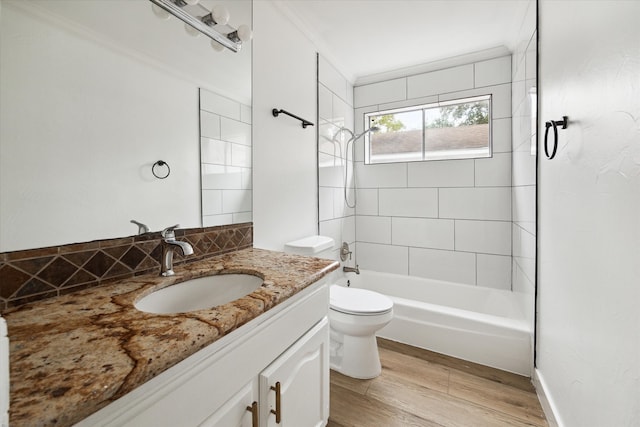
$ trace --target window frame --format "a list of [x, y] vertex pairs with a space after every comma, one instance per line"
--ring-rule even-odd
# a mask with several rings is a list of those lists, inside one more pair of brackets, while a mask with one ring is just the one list
[[[374, 111], [363, 113], [364, 125], [365, 130], [370, 129], [373, 116], [374, 117], [390, 114], [395, 114], [418, 111], [422, 112], [422, 133], [421, 158], [378, 161], [371, 162], [371, 138], [372, 132], [368, 132], [365, 136], [364, 141], [364, 165], [372, 165], [398, 163], [420, 162], [452, 160], [480, 159], [493, 157], [493, 145], [492, 106], [493, 94], [485, 94], [452, 99], [424, 104], [412, 105], [404, 107]], [[438, 151], [428, 151], [425, 133], [425, 110], [455, 105], [477, 102], [478, 101], [488, 101], [488, 146], [487, 144], [488, 155], [474, 155], [467, 150], [461, 149], [453, 150], [449, 150], [448, 153], [454, 151], [453, 154], [434, 154]], [[455, 154], [456, 150], [460, 154]]]

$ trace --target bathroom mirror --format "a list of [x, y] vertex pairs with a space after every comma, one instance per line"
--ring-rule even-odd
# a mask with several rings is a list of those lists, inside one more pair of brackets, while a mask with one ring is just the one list
[[[183, 228], [202, 227], [199, 118], [200, 114], [199, 93], [203, 89], [244, 105], [251, 106], [251, 43], [244, 43], [240, 53], [213, 50], [208, 37], [191, 35], [176, 17], [165, 18], [152, 10], [152, 3], [147, 0], [120, 1], [102, 0], [1, 0], [0, 5], [0, 128], [0, 252], [4, 252], [133, 235], [139, 230], [131, 219], [147, 224], [152, 232], [177, 223]], [[229, 24], [235, 27], [252, 22], [250, 0], [201, 0], [206, 9], [221, 4], [231, 12]], [[170, 167], [170, 175], [163, 179], [154, 177], [151, 166], [160, 160]]]

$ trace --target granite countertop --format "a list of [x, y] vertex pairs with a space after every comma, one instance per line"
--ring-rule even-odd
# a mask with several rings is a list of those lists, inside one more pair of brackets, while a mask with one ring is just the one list
[[[57, 426], [74, 424], [184, 359], [292, 296], [337, 268], [339, 264], [335, 261], [304, 257], [257, 249], [247, 249], [176, 267], [176, 275], [168, 278], [149, 275], [129, 279], [67, 295], [31, 303], [8, 311], [4, 314], [8, 327], [10, 346], [10, 421], [12, 426], [32, 425]], [[249, 295], [227, 304], [209, 309], [180, 314], [158, 315], [138, 311], [133, 304], [142, 297], [158, 289], [192, 278], [225, 273], [246, 273], [263, 277], [264, 285]]]

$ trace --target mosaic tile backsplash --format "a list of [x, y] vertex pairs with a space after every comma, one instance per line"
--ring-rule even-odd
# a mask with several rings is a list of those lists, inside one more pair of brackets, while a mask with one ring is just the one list
[[[114, 281], [143, 274], [160, 271], [161, 245], [161, 237], [159, 232], [143, 234], [144, 235], [11, 252], [0, 253], [0, 311], [30, 302], [65, 294]], [[194, 254], [184, 258], [176, 250], [174, 258], [174, 265], [196, 261], [208, 257], [252, 247], [253, 243], [253, 223], [244, 223], [225, 226], [176, 230], [176, 239], [189, 242], [193, 246]]]

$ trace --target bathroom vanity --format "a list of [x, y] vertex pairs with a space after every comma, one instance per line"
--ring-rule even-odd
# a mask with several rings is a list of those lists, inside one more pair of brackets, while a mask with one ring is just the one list
[[[329, 415], [328, 300], [328, 283], [337, 262], [255, 249], [247, 249], [179, 267], [172, 278], [142, 276], [108, 285], [26, 305], [6, 313], [11, 349], [11, 383], [10, 425], [147, 426], [214, 426], [325, 425]], [[211, 309], [171, 315], [158, 315], [142, 312], [133, 307], [136, 301], [153, 291], [190, 278], [225, 273], [256, 274], [264, 279], [264, 285], [247, 296]]]

